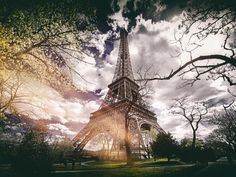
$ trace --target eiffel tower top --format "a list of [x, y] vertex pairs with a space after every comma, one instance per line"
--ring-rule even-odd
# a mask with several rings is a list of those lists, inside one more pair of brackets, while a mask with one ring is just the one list
[[118, 102], [126, 100], [132, 101], [133, 100], [137, 97], [139, 86], [135, 81], [134, 78], [131, 65], [129, 52], [128, 45], [128, 41], [127, 39], [128, 33], [125, 29], [121, 29], [120, 34], [120, 43], [118, 57], [114, 75], [111, 85], [110, 83], [108, 86], [109, 89], [100, 107], [100, 109], [107, 106], [107, 105], [111, 105]]
[[133, 81], [134, 81], [134, 78], [132, 70], [128, 45], [128, 39], [127, 41], [128, 32], [124, 29], [122, 28], [120, 31], [120, 41], [118, 57], [116, 66], [114, 76], [112, 82], [114, 82], [120, 79], [125, 77]]

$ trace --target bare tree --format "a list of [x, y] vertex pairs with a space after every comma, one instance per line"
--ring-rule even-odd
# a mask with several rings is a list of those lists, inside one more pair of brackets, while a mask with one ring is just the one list
[[[38, 118], [39, 115], [32, 109], [28, 109], [31, 108], [36, 108], [41, 111], [45, 110], [43, 109], [45, 108], [41, 105], [36, 104], [38, 103], [32, 103], [29, 95], [24, 93], [22, 93], [22, 88], [25, 88], [23, 84], [24, 84], [17, 72], [5, 72], [4, 70], [3, 75], [1, 72], [0, 75], [0, 118], [2, 122], [1, 127], [5, 130], [6, 127], [12, 126], [15, 124], [14, 121], [12, 123], [12, 119], [8, 119], [8, 116], [15, 116], [20, 119], [23, 118], [23, 122], [26, 117], [30, 117], [34, 116]], [[20, 123], [21, 122], [16, 123], [16, 124]]]
[[185, 119], [188, 124], [191, 128], [192, 132], [192, 148], [195, 149], [196, 144], [197, 132], [199, 128], [199, 126], [203, 121], [208, 112], [207, 106], [205, 102], [194, 102], [190, 103], [189, 98], [187, 97], [184, 98], [174, 99], [176, 103], [173, 107], [173, 113], [177, 115], [179, 115], [184, 119]]
[[3, 115], [7, 111], [14, 110], [13, 105], [18, 101], [19, 97], [17, 94], [19, 87], [20, 89], [21, 84], [19, 80], [18, 79], [12, 80], [11, 81], [12, 77], [10, 76], [6, 77], [8, 78], [0, 78], [0, 114]]
[[[192, 73], [193, 77], [190, 79], [185, 79], [186, 83], [191, 85], [200, 80], [202, 76], [206, 76], [210, 79], [215, 80], [220, 78], [229, 83], [230, 87], [236, 85], [236, 78], [235, 74], [236, 64], [235, 52], [236, 48], [235, 41], [235, 36], [236, 16], [235, 3], [232, 1], [228, 1], [220, 0], [216, 1], [206, 0], [190, 0], [185, 5], [182, 15], [180, 16], [181, 22], [176, 30], [174, 37], [175, 37], [175, 44], [180, 48], [180, 52], [175, 55], [181, 57], [182, 54], [189, 54], [189, 60], [180, 66], [175, 69], [171, 70], [168, 75], [158, 75], [145, 79], [150, 80], [168, 80], [175, 76], [180, 76], [182, 79], [188, 73]], [[225, 36], [225, 38], [222, 42], [222, 47], [225, 51], [225, 54], [217, 53], [212, 53], [201, 55], [194, 51], [203, 46], [205, 39], [214, 35], [218, 35]], [[163, 3], [168, 5], [169, 1], [161, 0]], [[170, 3], [174, 4], [179, 2], [178, 1]]]

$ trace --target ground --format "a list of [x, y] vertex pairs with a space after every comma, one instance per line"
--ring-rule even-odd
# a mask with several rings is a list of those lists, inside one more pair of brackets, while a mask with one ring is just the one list
[[[175, 160], [168, 163], [163, 159], [156, 161], [153, 160], [137, 161], [131, 166], [126, 166], [124, 162], [95, 161], [90, 161], [87, 163], [82, 162], [82, 164], [77, 162], [73, 171], [70, 163], [66, 168], [61, 164], [54, 164], [54, 170], [51, 177], [108, 177], [236, 177], [236, 167], [228, 165], [226, 162], [219, 162], [209, 163], [208, 165], [198, 164], [185, 163]], [[0, 168], [1, 171], [0, 176], [3, 177], [12, 177], [7, 171], [7, 166], [2, 165]]]

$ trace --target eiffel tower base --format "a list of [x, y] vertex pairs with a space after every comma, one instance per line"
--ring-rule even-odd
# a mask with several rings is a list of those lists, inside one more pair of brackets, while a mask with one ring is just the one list
[[[81, 130], [73, 140], [75, 144], [76, 150], [83, 154], [83, 150], [89, 144], [93, 147], [98, 147], [97, 151], [89, 151], [90, 155], [94, 155], [101, 159], [108, 160], [127, 160], [125, 141], [125, 116], [127, 109], [131, 103], [125, 100], [119, 102], [103, 108], [91, 114], [90, 120], [88, 124]], [[150, 151], [149, 144], [158, 132], [163, 131], [159, 125], [156, 122], [155, 114], [135, 104], [133, 104], [129, 114], [134, 115], [129, 118], [129, 126], [128, 131], [129, 143], [131, 151], [131, 159], [141, 159], [148, 158], [150, 155], [149, 151]], [[89, 155], [88, 150], [85, 154]]]

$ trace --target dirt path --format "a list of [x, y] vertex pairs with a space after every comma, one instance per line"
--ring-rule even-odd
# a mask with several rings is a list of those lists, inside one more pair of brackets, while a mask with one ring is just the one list
[[95, 162], [95, 160], [91, 160], [89, 161], [81, 162], [81, 166], [85, 166], [86, 167], [90, 166], [89, 163]]

